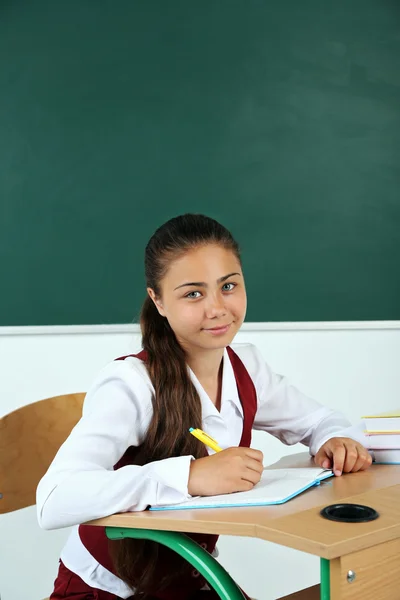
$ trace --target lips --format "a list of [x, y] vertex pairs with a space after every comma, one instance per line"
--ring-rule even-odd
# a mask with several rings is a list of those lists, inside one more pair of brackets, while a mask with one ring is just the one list
[[231, 325], [231, 322], [230, 324], [222, 325], [217, 327], [211, 328], [204, 328], [204, 330], [212, 334], [222, 334], [228, 331]]

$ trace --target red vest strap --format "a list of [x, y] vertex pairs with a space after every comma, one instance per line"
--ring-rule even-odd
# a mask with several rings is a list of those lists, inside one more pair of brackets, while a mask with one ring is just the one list
[[120, 357], [115, 359], [115, 361], [122, 361], [126, 359], [131, 357], [140, 359], [141, 360], [144, 362], [146, 362], [147, 358], [147, 351], [145, 350], [143, 350], [137, 354], [132, 354]]
[[245, 366], [237, 354], [228, 345], [227, 350], [234, 372], [240, 400], [242, 405], [244, 416], [243, 428], [240, 446], [250, 447], [251, 443], [251, 437], [252, 429], [257, 409], [257, 396], [254, 384]]

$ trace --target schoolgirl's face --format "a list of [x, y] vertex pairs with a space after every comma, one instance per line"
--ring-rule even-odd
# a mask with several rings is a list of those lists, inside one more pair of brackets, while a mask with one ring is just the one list
[[171, 263], [167, 272], [161, 283], [161, 296], [157, 299], [152, 290], [148, 290], [161, 315], [167, 318], [169, 323], [182, 347], [189, 353], [197, 350], [224, 348], [230, 343], [244, 321], [246, 310], [246, 291], [241, 266], [234, 253], [218, 245], [210, 244], [189, 251]]

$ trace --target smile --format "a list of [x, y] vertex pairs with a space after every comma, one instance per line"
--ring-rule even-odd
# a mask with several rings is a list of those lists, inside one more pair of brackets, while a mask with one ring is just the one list
[[226, 333], [229, 329], [231, 325], [232, 324], [228, 324], [228, 325], [221, 326], [213, 328], [205, 329], [203, 330], [213, 335], [222, 335]]

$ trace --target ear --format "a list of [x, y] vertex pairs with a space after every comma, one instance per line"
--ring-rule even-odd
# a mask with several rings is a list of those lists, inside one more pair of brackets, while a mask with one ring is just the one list
[[160, 298], [157, 297], [153, 289], [151, 288], [147, 288], [147, 292], [149, 296], [154, 303], [160, 315], [164, 317], [166, 316], [163, 307], [162, 303]]

